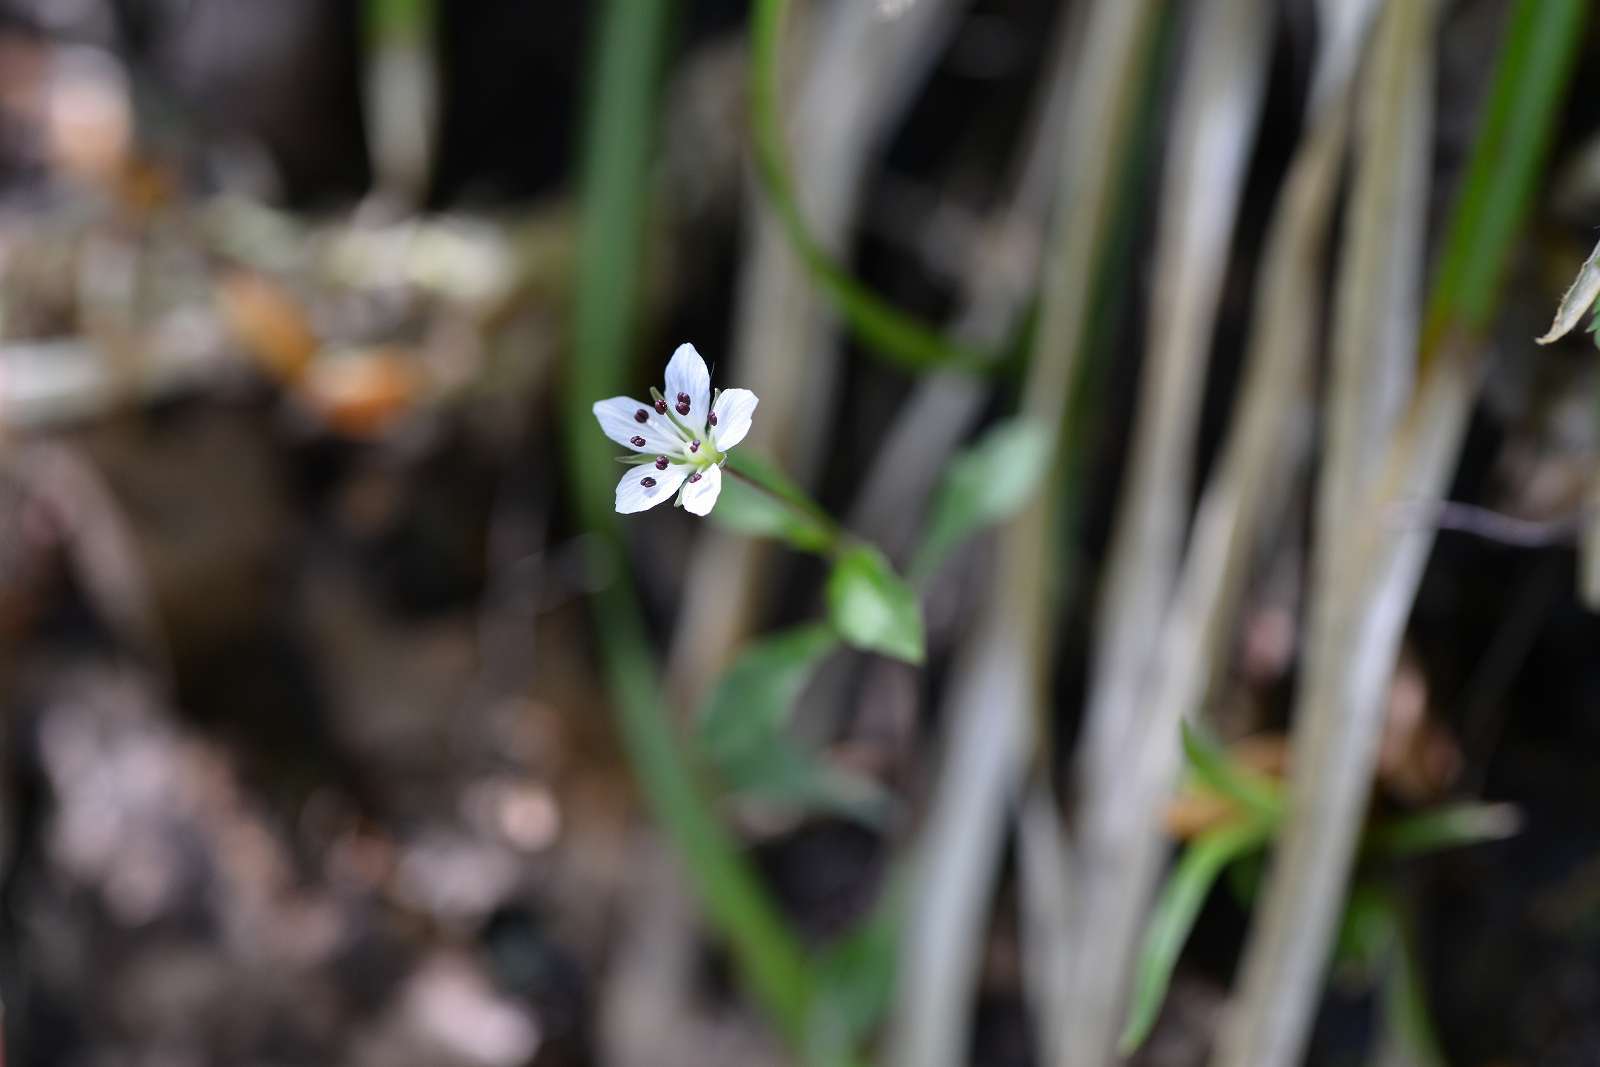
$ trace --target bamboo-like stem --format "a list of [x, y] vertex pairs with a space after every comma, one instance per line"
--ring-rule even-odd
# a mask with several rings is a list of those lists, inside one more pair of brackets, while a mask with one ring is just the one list
[[[963, 278], [963, 306], [953, 319], [950, 332], [961, 341], [984, 351], [1000, 351], [1004, 336], [1015, 328], [1036, 280], [1061, 156], [1060, 143], [1069, 105], [1084, 12], [1075, 8], [1064, 18], [1017, 163], [1006, 205], [980, 237]], [[976, 421], [991, 387], [969, 373], [946, 371], [924, 376], [899, 410], [874, 457], [849, 512], [849, 525], [895, 554], [914, 538], [921, 509], [948, 459]]]
[[[1348, 590], [1325, 591], [1321, 610], [1314, 610], [1304, 691], [1296, 712], [1289, 814], [1247, 956], [1238, 1012], [1226, 1027], [1214, 1061], [1220, 1067], [1266, 1067], [1300, 1061], [1322, 983], [1323, 971], [1342, 907], [1376, 759], [1385, 693], [1403, 629], [1434, 534], [1428, 529], [1393, 531], [1376, 525], [1349, 553], [1351, 568], [1360, 567], [1359, 582]], [[1449, 477], [1478, 383], [1481, 362], [1475, 342], [1453, 341], [1424, 377], [1376, 493], [1377, 500], [1433, 491]]]
[[[1304, 1052], [1371, 787], [1386, 691], [1433, 531], [1396, 529], [1379, 522], [1357, 522], [1351, 546], [1332, 553], [1332, 565], [1317, 566], [1305, 671], [1292, 740], [1290, 806], [1245, 957], [1239, 1003], [1223, 1031], [1213, 1062], [1220, 1067], [1271, 1067], [1298, 1062]], [[1452, 469], [1481, 375], [1483, 335], [1492, 320], [1504, 267], [1529, 201], [1574, 54], [1586, 6], [1577, 0], [1518, 0], [1447, 239], [1419, 348], [1420, 385], [1378, 479], [1364, 498], [1357, 515], [1378, 515], [1396, 500], [1440, 496]], [[1432, 12], [1401, 3], [1392, 19], [1422, 18]]]
[[[1190, 495], [1189, 478], [1206, 363], [1221, 284], [1265, 83], [1272, 18], [1263, 0], [1209, 0], [1195, 8], [1173, 127], [1176, 132], [1163, 191], [1151, 335], [1128, 483], [1118, 520], [1099, 616], [1094, 679], [1078, 758], [1084, 788], [1076, 835], [1080, 850], [1070, 890], [1068, 941], [1058, 950], [1072, 960], [1063, 1000], [1051, 1014], [1060, 1021], [1060, 1064], [1102, 1064], [1110, 1056], [1119, 1028], [1123, 989], [1150, 878], [1139, 869], [1149, 867], [1159, 841], [1154, 821], [1129, 810], [1130, 795], [1152, 790], [1126, 774], [1126, 751], [1133, 739], [1149, 740], [1145, 722], [1163, 709], [1138, 702], [1156, 650], [1148, 638], [1166, 614], [1183, 544]], [[1131, 814], [1137, 831], [1106, 836], [1112, 826], [1126, 829]], [[1147, 883], [1138, 897], [1129, 893], [1129, 880]]]
[[[1318, 274], [1347, 125], [1343, 109], [1335, 109], [1308, 139], [1293, 169], [1262, 269], [1262, 290], [1239, 411], [1216, 474], [1205, 490], [1171, 612], [1163, 623], [1140, 708], [1139, 728], [1116, 762], [1087, 780], [1079, 823], [1083, 942], [1099, 961], [1120, 957], [1123, 973], [1159, 868], [1165, 845], [1160, 835], [1160, 811], [1178, 773], [1178, 723], [1199, 713], [1218, 661], [1228, 651], [1233, 618], [1265, 518], [1284, 507], [1286, 482], [1297, 457], [1291, 424], [1306, 409], [1313, 350]], [[1123, 987], [1112, 987], [1098, 997], [1113, 1026], [1120, 1021]], [[1094, 977], [1082, 969], [1080, 989]]]
[[1264, 86], [1272, 21], [1269, 5], [1261, 0], [1207, 0], [1195, 7], [1184, 76], [1176, 95], [1172, 147], [1163, 191], [1150, 316], [1150, 346], [1141, 379], [1141, 394], [1128, 472], [1104, 579], [1083, 756], [1092, 765], [1114, 765], [1128, 735], [1140, 729], [1132, 709], [1152, 651], [1147, 638], [1165, 613], [1177, 571], [1186, 526], [1195, 435], [1215, 314]]
[[[948, 719], [951, 727], [929, 816], [918, 846], [918, 870], [901, 951], [897, 996], [886, 1060], [896, 1067], [953, 1067], [963, 1060], [970, 1030], [970, 997], [1007, 816], [1027, 761], [1040, 700], [1051, 599], [1052, 501], [1041, 496], [1008, 527], [1003, 537], [1000, 574], [951, 691]], [[1145, 83], [1144, 65], [1160, 5], [1146, 0], [1094, 6], [1087, 24], [1063, 143], [1062, 181], [1045, 273], [1042, 315], [1024, 397], [1024, 412], [1059, 434], [1090, 313], [1096, 267], [1104, 245], [1132, 119]]]

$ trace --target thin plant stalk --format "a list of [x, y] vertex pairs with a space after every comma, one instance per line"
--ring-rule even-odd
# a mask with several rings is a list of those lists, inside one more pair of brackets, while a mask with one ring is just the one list
[[[1120, 510], [1097, 627], [1098, 641], [1080, 761], [1087, 769], [1078, 838], [1083, 850], [1072, 889], [1066, 955], [1074, 960], [1064, 1001], [1056, 1007], [1065, 1041], [1060, 1063], [1103, 1063], [1116, 1039], [1115, 1020], [1142, 902], [1127, 893], [1128, 866], [1099, 859], [1099, 823], [1126, 821], [1126, 797], [1123, 750], [1145, 731], [1137, 696], [1153, 663], [1148, 633], [1159, 628], [1176, 579], [1189, 505], [1189, 475], [1211, 333], [1266, 78], [1272, 11], [1262, 0], [1211, 0], [1195, 7], [1173, 128], [1175, 132], [1163, 193], [1148, 353], [1128, 484]], [[1118, 834], [1116, 856], [1136, 847], [1153, 852], [1154, 826], [1141, 828], [1149, 843]]]
[[[952, 687], [948, 720], [952, 724], [932, 806], [918, 846], [918, 868], [901, 948], [897, 999], [888, 1037], [887, 1062], [898, 1067], [952, 1067], [963, 1060], [970, 1029], [970, 998], [1006, 820], [1027, 763], [1040, 702], [1051, 603], [1052, 503], [1042, 495], [1003, 533], [1001, 573]], [[1142, 0], [1096, 6], [1090, 15], [1063, 142], [1061, 186], [1045, 273], [1042, 312], [1024, 396], [1024, 413], [1059, 435], [1092, 307], [1091, 297], [1134, 116], [1146, 81], [1144, 68], [1160, 5]]]
[[993, 361], [989, 354], [950, 342], [940, 330], [894, 307], [854, 277], [812, 231], [801, 205], [783, 136], [779, 62], [788, 0], [756, 0], [751, 17], [752, 70], [751, 94], [757, 168], [772, 205], [796, 254], [845, 322], [875, 352], [913, 370], [942, 366], [981, 369]]
[[566, 451], [578, 515], [591, 536], [591, 565], [616, 577], [592, 601], [601, 658], [623, 744], [651, 810], [681, 856], [711, 920], [727, 938], [742, 976], [780, 1029], [797, 1041], [803, 1036], [810, 999], [808, 963], [772, 901], [722, 825], [687, 766], [662, 701], [658, 675], [611, 508], [613, 473], [610, 444], [596, 431], [589, 410], [594, 398], [625, 391], [639, 306], [648, 167], [654, 141], [656, 92], [670, 5], [663, 0], [609, 0], [601, 16], [583, 155], [572, 361], [566, 367]]
[[[1312, 609], [1305, 678], [1292, 737], [1290, 807], [1244, 959], [1239, 1002], [1222, 1032], [1213, 1062], [1220, 1067], [1273, 1067], [1299, 1061], [1305, 1050], [1371, 786], [1384, 695], [1432, 537], [1428, 530], [1394, 530], [1370, 523], [1348, 551], [1349, 571], [1340, 588], [1322, 590]], [[1402, 498], [1440, 495], [1453, 467], [1483, 367], [1483, 335], [1492, 321], [1499, 286], [1544, 157], [1555, 114], [1575, 56], [1586, 5], [1579, 0], [1522, 0], [1515, 7], [1462, 189], [1445, 240], [1420, 346], [1418, 391], [1385, 462], [1366, 514]]]
[[[816, 13], [822, 24], [811, 27], [793, 107], [784, 112], [775, 95], [762, 122], [778, 124], [774, 137], [789, 127], [796, 149], [791, 192], [805, 209], [814, 239], [833, 247], [843, 246], [856, 219], [862, 175], [925, 72], [965, 0], [923, 0], [899, 18], [885, 22], [866, 4], [842, 4]], [[731, 357], [740, 381], [763, 399], [749, 442], [776, 458], [805, 485], [815, 473], [832, 427], [819, 413], [829, 410], [838, 361], [836, 326], [804, 263], [762, 189], [752, 184], [747, 199], [751, 224], [737, 296]], [[693, 707], [703, 698], [704, 683], [729, 662], [761, 607], [763, 562], [772, 560], [769, 546], [708, 531], [690, 562], [683, 609], [671, 652], [670, 689], [683, 706]], [[764, 84], [776, 77], [777, 41], [764, 60], [774, 68], [754, 75]]]

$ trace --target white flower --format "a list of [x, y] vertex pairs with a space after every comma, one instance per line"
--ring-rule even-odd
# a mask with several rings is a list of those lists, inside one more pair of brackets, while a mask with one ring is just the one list
[[759, 399], [746, 389], [719, 390], [713, 400], [707, 366], [692, 344], [681, 344], [674, 353], [665, 370], [665, 394], [651, 389], [653, 400], [641, 403], [625, 396], [595, 402], [592, 409], [606, 436], [640, 454], [627, 460], [633, 465], [617, 484], [615, 506], [618, 513], [637, 513], [665, 501], [681, 488], [679, 503], [687, 510], [702, 517], [711, 511], [721, 490], [721, 469], [728, 451], [746, 437]]

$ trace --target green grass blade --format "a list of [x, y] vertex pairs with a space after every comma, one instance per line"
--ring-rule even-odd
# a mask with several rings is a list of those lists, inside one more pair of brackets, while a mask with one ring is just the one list
[[1520, 813], [1512, 804], [1461, 803], [1449, 805], [1380, 823], [1367, 834], [1365, 849], [1370, 853], [1392, 856], [1408, 856], [1503, 839], [1515, 834], [1521, 825]]
[[363, 6], [363, 20], [369, 41], [375, 43], [415, 42], [429, 37], [436, 12], [434, 0], [366, 0]]
[[1445, 1067], [1446, 1060], [1429, 1008], [1423, 969], [1411, 924], [1396, 903], [1393, 907], [1394, 948], [1384, 986], [1385, 1027], [1393, 1033], [1407, 1060], [1416, 1067]]
[[1148, 1036], [1157, 1019], [1181, 950], [1216, 879], [1229, 863], [1264, 844], [1270, 832], [1270, 825], [1261, 821], [1222, 827], [1199, 838], [1186, 849], [1164, 888], [1146, 930], [1145, 940], [1138, 960], [1132, 1007], [1118, 1048], [1124, 1056], [1137, 1049]]
[[744, 748], [768, 735], [787, 729], [793, 705], [823, 659], [840, 646], [839, 638], [827, 624], [814, 622], [767, 636], [745, 648], [723, 675], [698, 719], [697, 739], [700, 749], [712, 758]]
[[1282, 787], [1276, 782], [1236, 764], [1219, 745], [1191, 725], [1187, 720], [1182, 723], [1182, 738], [1184, 753], [1197, 779], [1211, 790], [1237, 803], [1247, 810], [1266, 819], [1275, 821], [1282, 816], [1284, 805]]
[[1463, 184], [1449, 225], [1428, 312], [1422, 352], [1429, 354], [1450, 326], [1481, 335], [1488, 327], [1495, 310], [1510, 247], [1520, 231], [1536, 181], [1541, 172], [1556, 116], [1582, 39], [1583, 20], [1589, 6], [1586, 0], [1518, 0], [1508, 24], [1507, 34]]

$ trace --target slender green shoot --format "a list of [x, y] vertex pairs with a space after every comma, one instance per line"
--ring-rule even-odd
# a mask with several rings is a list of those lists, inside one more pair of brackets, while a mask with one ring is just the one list
[[1510, 247], [1519, 234], [1545, 158], [1557, 113], [1582, 39], [1583, 22], [1589, 6], [1586, 0], [1519, 0], [1512, 14], [1467, 170], [1448, 230], [1428, 308], [1422, 340], [1422, 357], [1425, 362], [1451, 327], [1479, 336], [1487, 330], [1495, 313]]
[[1503, 839], [1516, 834], [1521, 824], [1520, 814], [1514, 806], [1507, 804], [1460, 803], [1448, 805], [1382, 822], [1369, 830], [1364, 845], [1369, 855], [1408, 856]]
[[801, 211], [784, 142], [780, 87], [780, 54], [788, 0], [756, 0], [751, 17], [752, 78], [751, 87], [753, 134], [758, 174], [791, 244], [819, 288], [825, 293], [845, 322], [870, 349], [904, 368], [919, 371], [938, 368], [980, 371], [1000, 365], [1000, 355], [949, 342], [939, 330], [899, 310], [852, 276], [813, 235]]
[[1132, 1004], [1118, 1050], [1128, 1056], [1144, 1042], [1155, 1024], [1181, 950], [1217, 877], [1233, 861], [1263, 846], [1272, 832], [1272, 824], [1265, 821], [1250, 821], [1222, 826], [1201, 836], [1188, 847], [1169, 878], [1147, 926], [1144, 943], [1138, 959]]
[[1205, 787], [1238, 804], [1248, 812], [1274, 823], [1281, 818], [1284, 810], [1283, 789], [1280, 784], [1233, 761], [1219, 745], [1186, 721], [1182, 725], [1183, 749], [1196, 778]]
[[1391, 900], [1391, 919], [1393, 931], [1393, 943], [1383, 984], [1383, 996], [1385, 1027], [1392, 1033], [1417, 1067], [1444, 1067], [1446, 1060], [1429, 1008], [1421, 960], [1412, 925], [1397, 903]]

